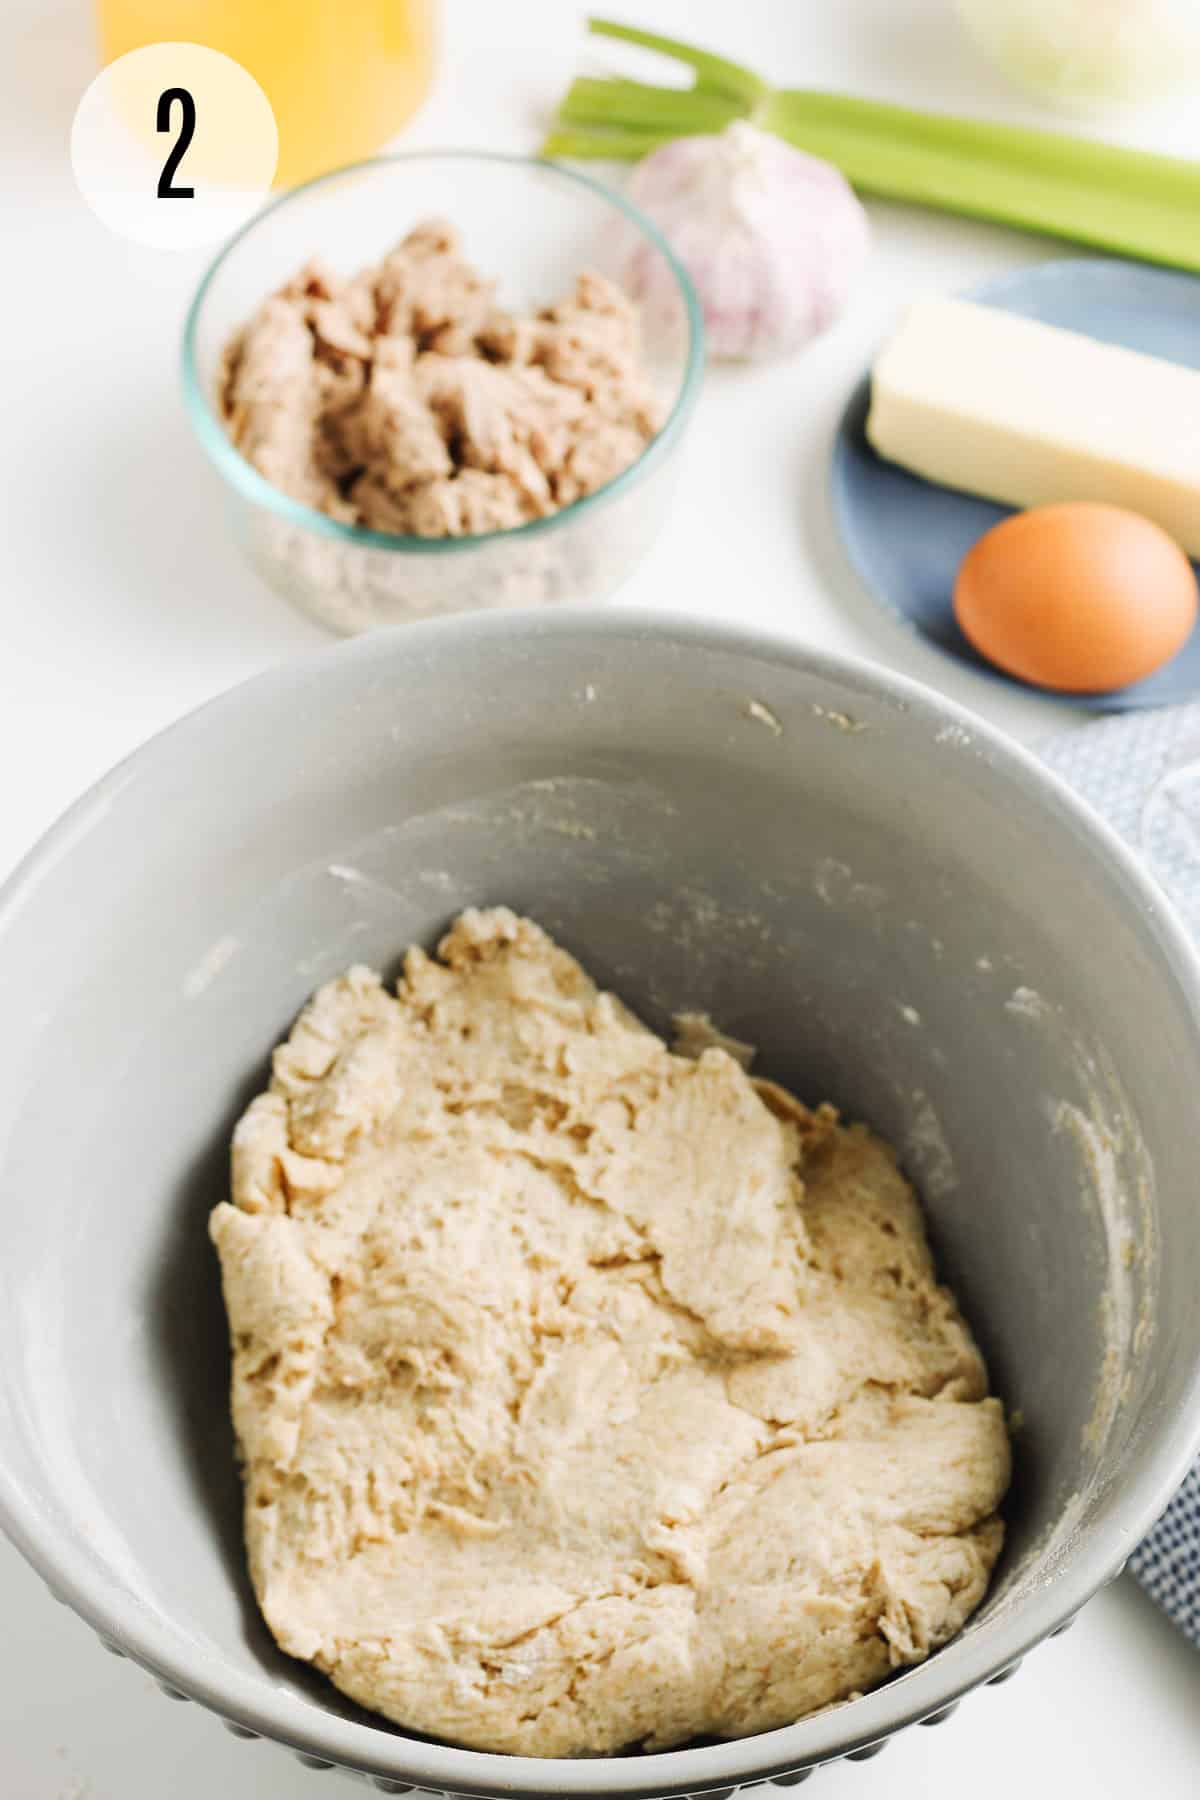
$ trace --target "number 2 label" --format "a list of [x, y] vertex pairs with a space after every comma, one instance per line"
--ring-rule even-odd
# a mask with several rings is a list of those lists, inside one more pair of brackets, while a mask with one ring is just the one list
[[[71, 128], [71, 166], [83, 201], [106, 228], [126, 240], [164, 251], [187, 251], [229, 240], [268, 199], [278, 162], [278, 131], [269, 99], [252, 74], [233, 59], [203, 45], [174, 39], [142, 46], [115, 59], [96, 74], [79, 101]], [[262, 9], [261, 0], [239, 0], [245, 10]], [[270, 0], [271, 5], [286, 11], [291, 0]], [[5, 0], [0, 0], [0, 21], [5, 17]], [[196, 16], [206, 9], [197, 4], [191, 11]], [[138, 1], [135, 11], [151, 10]]]
[[160, 94], [157, 105], [156, 128], [160, 134], [171, 131], [171, 112], [177, 101], [180, 111], [180, 123], [179, 134], [167, 157], [158, 180], [157, 195], [161, 199], [182, 198], [195, 198], [194, 186], [174, 186], [173, 180], [180, 163], [192, 140], [196, 124], [196, 108], [193, 96], [188, 89], [181, 87], [169, 87]]

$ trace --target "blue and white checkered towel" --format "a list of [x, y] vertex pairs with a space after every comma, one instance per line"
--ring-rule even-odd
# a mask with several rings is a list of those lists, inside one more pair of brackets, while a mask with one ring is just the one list
[[[1043, 758], [1099, 811], [1139, 851], [1170, 894], [1190, 928], [1200, 940], [1200, 702], [1184, 706], [1116, 717], [1083, 727], [1041, 746]], [[1192, 1640], [1200, 1646], [1200, 1466], [1197, 1462], [1162, 1519], [1130, 1559], [1130, 1569], [1151, 1596]]]
[[1130, 1558], [1128, 1567], [1148, 1593], [1192, 1640], [1200, 1646], [1200, 1463], [1196, 1463], [1159, 1523]]

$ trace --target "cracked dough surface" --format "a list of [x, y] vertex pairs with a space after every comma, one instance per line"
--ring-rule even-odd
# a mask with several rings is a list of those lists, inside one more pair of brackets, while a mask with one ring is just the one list
[[244, 1461], [247, 1555], [263, 1614], [283, 1650], [315, 1663], [348, 1695], [405, 1727], [479, 1748], [543, 1756], [593, 1754], [768, 1730], [864, 1689], [948, 1639], [981, 1600], [1000, 1547], [1009, 1450], [1003, 1412], [951, 1293], [937, 1283], [916, 1201], [886, 1144], [752, 1077], [723, 1049], [675, 1055], [532, 923], [499, 909], [462, 915], [433, 957], [411, 949], [395, 995], [362, 967], [321, 989], [276, 1054], [269, 1091], [252, 1102], [233, 1138], [233, 1199], [212, 1213], [234, 1349], [233, 1413]]

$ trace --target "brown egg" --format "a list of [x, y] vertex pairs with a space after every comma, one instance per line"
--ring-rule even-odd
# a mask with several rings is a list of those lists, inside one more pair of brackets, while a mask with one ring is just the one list
[[1137, 681], [1170, 660], [1187, 640], [1197, 617], [1198, 595], [1196, 576], [1185, 554], [1163, 530], [1139, 514], [1106, 504], [1074, 502], [1029, 509], [1004, 520], [979, 539], [961, 563], [954, 588], [954, 608], [961, 630], [980, 653], [1001, 668], [1038, 687], [1075, 692], [1103, 692]]

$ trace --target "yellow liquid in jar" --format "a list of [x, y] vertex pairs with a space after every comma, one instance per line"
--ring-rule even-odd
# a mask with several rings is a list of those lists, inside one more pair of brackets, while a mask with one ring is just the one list
[[100, 41], [104, 63], [151, 42], [193, 41], [224, 53], [243, 65], [257, 80], [271, 101], [279, 132], [280, 153], [275, 185], [289, 186], [374, 153], [400, 129], [426, 97], [432, 79], [436, 0], [97, 0]]

